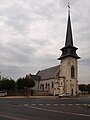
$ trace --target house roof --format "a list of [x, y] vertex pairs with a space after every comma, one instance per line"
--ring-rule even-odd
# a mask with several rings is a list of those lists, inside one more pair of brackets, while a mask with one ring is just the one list
[[58, 75], [60, 71], [60, 65], [56, 66], [46, 69], [39, 71], [37, 71], [39, 72], [35, 75], [40, 76], [40, 80], [46, 80], [54, 78], [57, 76], [58, 76]]

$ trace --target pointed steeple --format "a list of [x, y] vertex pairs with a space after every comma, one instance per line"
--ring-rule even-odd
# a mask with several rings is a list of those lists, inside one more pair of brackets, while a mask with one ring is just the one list
[[73, 40], [72, 29], [71, 25], [70, 12], [70, 4], [68, 4], [68, 16], [67, 29], [66, 35], [65, 46], [61, 49], [62, 53], [62, 55], [57, 59], [60, 60], [69, 56], [73, 57], [77, 59], [81, 58], [76, 54], [76, 50], [79, 48], [74, 47], [73, 44]]
[[67, 28], [66, 39], [65, 46], [73, 46], [73, 42], [72, 31], [71, 25], [70, 14], [70, 7], [68, 3], [68, 21]]

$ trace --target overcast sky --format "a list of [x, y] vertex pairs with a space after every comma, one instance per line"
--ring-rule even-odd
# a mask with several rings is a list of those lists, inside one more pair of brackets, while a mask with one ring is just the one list
[[[31, 73], [36, 75], [37, 71], [57, 65], [59, 65], [60, 60], [59, 62], [57, 59], [61, 54], [60, 48], [64, 47], [65, 40], [67, 20], [67, 6], [68, 0], [0, 0], [0, 67], [1, 75], [5, 77], [11, 77], [16, 80], [20, 77], [24, 77], [25, 75]], [[73, 33], [74, 45], [79, 48], [77, 51], [78, 55], [82, 58], [79, 61], [79, 83], [90, 83], [90, 0], [71, 0], [71, 15], [72, 27]]]

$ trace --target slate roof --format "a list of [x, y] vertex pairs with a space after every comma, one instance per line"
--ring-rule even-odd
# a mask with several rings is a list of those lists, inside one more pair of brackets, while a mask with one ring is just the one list
[[31, 74], [32, 81], [33, 80], [40, 80], [40, 76], [34, 75]]
[[46, 80], [54, 78], [59, 74], [60, 70], [60, 65], [59, 65], [57, 66], [56, 66], [46, 69], [39, 71], [37, 71], [39, 72], [35, 75], [40, 76], [41, 81], [42, 80]]
[[68, 19], [67, 30], [66, 37], [65, 46], [73, 46], [73, 43], [72, 30], [70, 17], [70, 13], [68, 16]]

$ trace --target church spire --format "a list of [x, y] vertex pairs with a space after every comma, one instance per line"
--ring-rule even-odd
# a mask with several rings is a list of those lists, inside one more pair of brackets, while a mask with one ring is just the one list
[[71, 25], [70, 12], [70, 3], [68, 3], [68, 19], [67, 30], [66, 37], [65, 46], [73, 46], [73, 42], [72, 31]]
[[78, 59], [81, 58], [77, 55], [76, 50], [79, 49], [73, 46], [73, 42], [72, 29], [71, 25], [70, 12], [70, 3], [68, 3], [68, 17], [67, 28], [66, 35], [65, 46], [61, 49], [62, 53], [62, 55], [57, 59], [60, 60], [62, 59], [70, 56], [71, 57]]

